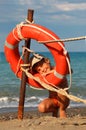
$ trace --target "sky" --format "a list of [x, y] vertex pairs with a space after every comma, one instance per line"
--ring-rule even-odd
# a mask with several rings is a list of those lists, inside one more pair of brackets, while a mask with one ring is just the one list
[[[3, 51], [4, 51], [4, 43], [9, 32], [19, 23], [26, 20], [27, 14], [28, 9], [33, 9], [34, 11], [34, 22], [43, 26], [51, 30], [55, 33], [62, 39], [75, 37], [86, 36], [86, 0], [0, 0], [0, 52]], [[79, 41], [69, 42], [65, 42], [66, 49], [69, 51], [86, 51], [86, 40], [81, 40]], [[32, 45], [32, 49], [36, 51], [46, 51], [46, 48], [42, 45], [38, 45], [37, 43], [35, 44], [30, 44]]]

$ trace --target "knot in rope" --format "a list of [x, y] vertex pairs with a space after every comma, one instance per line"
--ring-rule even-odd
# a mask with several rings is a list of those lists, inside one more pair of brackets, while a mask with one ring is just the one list
[[24, 40], [22, 39], [26, 40], [28, 39], [24, 38], [21, 32], [21, 28], [23, 27], [24, 23], [24, 22], [19, 23], [21, 24], [17, 24], [16, 29], [17, 27], [17, 32], [19, 39]]
[[31, 53], [36, 53], [34, 51], [24, 46], [22, 46], [22, 54], [24, 54], [25, 50], [26, 50]]
[[32, 22], [27, 19], [25, 19], [26, 23], [31, 24], [35, 23], [34, 22], [34, 19]]
[[22, 52], [24, 56], [25, 49], [26, 50], [31, 53], [36, 57], [39, 59], [41, 59], [42, 55], [41, 57], [38, 53], [36, 53], [32, 50], [24, 46], [23, 47]]

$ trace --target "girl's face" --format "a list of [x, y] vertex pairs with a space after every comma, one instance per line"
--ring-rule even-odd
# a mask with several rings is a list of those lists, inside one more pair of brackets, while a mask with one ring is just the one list
[[46, 75], [44, 74], [49, 73], [50, 69], [51, 69], [50, 64], [45, 62], [45, 63], [42, 64], [44, 65], [36, 67], [37, 72], [43, 75]]

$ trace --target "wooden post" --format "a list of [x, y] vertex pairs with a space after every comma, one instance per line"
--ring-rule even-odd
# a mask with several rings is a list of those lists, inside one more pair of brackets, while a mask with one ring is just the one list
[[[18, 113], [18, 119], [23, 119], [24, 107], [25, 95], [26, 87], [26, 83], [27, 77], [25, 73], [26, 72], [22, 72], [22, 76], [20, 90], [20, 96], [19, 100]], [[33, 20], [33, 16], [34, 10], [28, 10], [27, 21], [28, 19], [31, 23]], [[29, 63], [29, 55], [30, 55], [28, 51], [25, 51], [24, 59], [24, 63], [27, 64]], [[30, 43], [31, 39], [29, 39], [25, 41], [25, 47], [30, 48]]]

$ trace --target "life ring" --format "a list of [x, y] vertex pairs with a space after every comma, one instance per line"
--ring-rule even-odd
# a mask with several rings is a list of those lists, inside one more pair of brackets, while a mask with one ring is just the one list
[[[53, 43], [45, 44], [44, 44], [49, 50], [52, 54], [54, 58], [56, 64], [55, 65], [56, 70], [55, 73], [51, 73], [47, 75], [46, 76], [46, 80], [51, 83], [55, 85], [59, 85], [63, 79], [64, 77], [68, 72], [68, 66], [66, 58], [67, 56], [68, 58], [67, 54], [64, 54], [64, 49], [61, 47], [65, 45], [64, 44], [63, 42], [59, 42], [61, 44], [58, 44], [58, 42], [52, 42]], [[16, 26], [8, 35], [6, 39], [5, 45], [4, 47], [6, 59], [8, 61], [13, 72], [16, 73], [17, 67], [20, 57], [19, 48], [18, 46], [20, 42], [23, 39], [19, 37], [18, 30]], [[32, 24], [26, 25], [28, 24], [23, 24], [21, 28], [20, 27], [22, 37], [24, 38], [28, 38], [33, 39], [37, 41], [41, 41], [56, 40], [60, 39], [57, 35], [50, 30], [46, 28], [43, 26], [36, 24]], [[41, 85], [32, 79], [30, 78], [28, 78], [27, 83], [36, 88], [44, 88]], [[17, 75], [19, 79], [20, 77], [20, 80], [22, 76], [22, 72], [21, 69], [20, 69]], [[37, 76], [42, 80], [43, 80], [41, 76], [38, 74], [37, 74], [33, 76]], [[20, 64], [24, 63], [23, 62], [22, 60]]]

